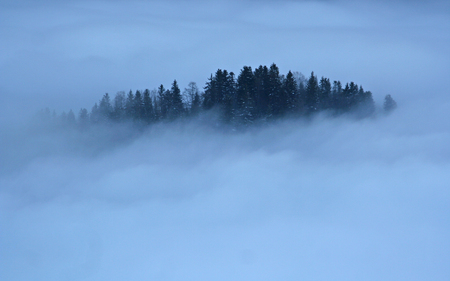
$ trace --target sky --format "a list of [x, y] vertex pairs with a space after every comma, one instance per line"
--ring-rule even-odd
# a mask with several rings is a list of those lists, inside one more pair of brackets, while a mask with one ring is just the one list
[[[450, 173], [450, 97], [447, 83], [450, 72], [450, 4], [446, 1], [157, 1], [0, 1], [0, 239], [0, 280], [448, 280], [450, 259]], [[254, 67], [276, 63], [282, 72], [298, 71], [307, 76], [312, 73], [345, 83], [352, 81], [371, 91], [379, 108], [385, 95], [390, 94], [398, 102], [398, 109], [390, 115], [363, 120], [318, 116], [312, 121], [286, 120], [244, 132], [226, 133], [215, 130], [199, 121], [154, 126], [140, 133], [127, 126], [81, 134], [68, 130], [52, 130], [33, 120], [36, 112], [46, 107], [59, 112], [92, 107], [105, 93], [156, 88], [162, 83], [167, 89], [175, 78], [183, 89], [193, 80], [201, 87], [218, 68], [238, 73], [245, 64]]]

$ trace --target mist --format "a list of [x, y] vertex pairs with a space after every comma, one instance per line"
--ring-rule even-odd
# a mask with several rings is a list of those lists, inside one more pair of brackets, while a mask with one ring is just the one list
[[[421, 2], [417, 1], [361, 2], [347, 1], [190, 1], [113, 1], [109, 2], [3, 1], [0, 10], [1, 55], [0, 100], [0, 280], [448, 280], [450, 259], [450, 191], [450, 127], [448, 86], [445, 82], [449, 74], [449, 5], [444, 1]], [[354, 81], [373, 93], [379, 107], [385, 95], [390, 93], [399, 105], [392, 114], [359, 120], [343, 116], [335, 118], [319, 115], [310, 120], [290, 119], [241, 131], [224, 131], [209, 125], [210, 116], [189, 121], [157, 124], [143, 129], [128, 124], [95, 127], [85, 132], [41, 124], [34, 114], [46, 106], [59, 112], [91, 107], [106, 92], [152, 88], [178, 80], [182, 89], [192, 80], [200, 86], [219, 68], [238, 73], [243, 65], [270, 65], [274, 61], [284, 74], [289, 70], [329, 77], [333, 80]]]

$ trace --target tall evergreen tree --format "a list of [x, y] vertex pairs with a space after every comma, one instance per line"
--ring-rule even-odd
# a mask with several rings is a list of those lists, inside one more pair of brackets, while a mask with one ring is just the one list
[[114, 102], [113, 111], [112, 115], [114, 120], [118, 121], [122, 121], [125, 117], [125, 113], [126, 97], [124, 92], [122, 90], [121, 92], [117, 92], [114, 98]]
[[361, 86], [358, 94], [359, 98], [358, 109], [358, 117], [363, 118], [371, 116], [375, 113], [375, 103], [373, 99], [372, 94], [370, 91], [364, 91], [362, 87]]
[[102, 98], [99, 103], [99, 107], [98, 108], [101, 121], [105, 121], [110, 119], [112, 116], [113, 109], [111, 104], [109, 95], [107, 92]]
[[154, 117], [154, 111], [152, 101], [150, 94], [150, 92], [147, 88], [144, 92], [143, 97], [143, 119], [148, 123], [153, 122], [155, 118]]
[[89, 122], [89, 116], [88, 112], [86, 108], [81, 108], [79, 112], [78, 119], [78, 123], [81, 128], [84, 128], [88, 126]]
[[170, 92], [166, 90], [165, 89], [163, 85], [162, 84], [158, 87], [157, 92], [158, 98], [158, 110], [159, 114], [158, 115], [158, 119], [163, 119], [167, 118], [167, 116], [169, 109], [169, 100]]
[[201, 107], [201, 100], [200, 96], [198, 92], [196, 92], [193, 99], [190, 109], [190, 115], [193, 116], [197, 116], [199, 114]]
[[331, 88], [331, 86], [330, 79], [322, 77], [319, 83], [319, 87], [318, 98], [319, 109], [323, 110], [328, 109], [330, 108]]
[[397, 108], [397, 104], [393, 98], [392, 98], [390, 94], [386, 95], [384, 100], [383, 107], [385, 113], [389, 113], [396, 109]]
[[134, 107], [134, 119], [139, 120], [143, 120], [144, 116], [144, 109], [143, 98], [141, 93], [138, 89], [135, 94], [133, 103]]
[[76, 122], [76, 118], [74, 112], [70, 109], [67, 115], [67, 124], [70, 126], [75, 126]]
[[284, 105], [286, 113], [292, 114], [297, 113], [299, 109], [298, 110], [299, 103], [297, 85], [292, 72], [290, 70], [283, 82], [282, 90], [283, 94], [283, 99], [286, 99], [286, 104]]
[[208, 80], [204, 89], [205, 90], [203, 94], [203, 109], [208, 110], [214, 107], [215, 105], [215, 80], [211, 74], [210, 78], [208, 78]]
[[265, 66], [260, 65], [254, 72], [255, 82], [255, 92], [257, 109], [256, 113], [258, 118], [267, 118], [272, 114], [272, 110], [270, 97], [269, 76], [269, 69]]
[[344, 106], [344, 112], [348, 112], [353, 109], [357, 105], [358, 99], [358, 92], [359, 90], [358, 85], [353, 82], [349, 82], [351, 83], [347, 83], [343, 91], [343, 95], [344, 101], [343, 100]]
[[182, 116], [183, 112], [183, 103], [180, 89], [176, 80], [174, 80], [174, 81], [171, 88], [169, 102], [169, 116], [171, 119], [175, 119]]
[[130, 90], [127, 96], [125, 103], [125, 114], [128, 119], [133, 119], [135, 115], [135, 110], [134, 95], [132, 91]]
[[305, 104], [307, 113], [310, 114], [316, 112], [318, 109], [318, 97], [319, 87], [317, 78], [314, 74], [314, 72], [312, 72], [307, 84], [306, 88], [305, 99]]
[[281, 88], [282, 84], [279, 69], [274, 62], [269, 69], [268, 76], [268, 80], [269, 98], [272, 109], [271, 116], [280, 116], [284, 112], [286, 101], [282, 97], [281, 92]]
[[236, 107], [234, 111], [235, 115], [234, 117], [241, 122], [248, 124], [254, 122], [255, 93], [255, 83], [252, 68], [248, 66], [244, 66], [239, 75], [237, 79], [236, 100], [235, 105]]
[[100, 117], [99, 107], [98, 107], [97, 103], [95, 103], [91, 110], [90, 115], [90, 119], [91, 123], [95, 124], [99, 122], [101, 118]]
[[331, 98], [331, 103], [330, 107], [337, 113], [341, 112], [343, 107], [344, 107], [343, 100], [343, 92], [342, 85], [340, 81], [335, 81], [333, 82]]

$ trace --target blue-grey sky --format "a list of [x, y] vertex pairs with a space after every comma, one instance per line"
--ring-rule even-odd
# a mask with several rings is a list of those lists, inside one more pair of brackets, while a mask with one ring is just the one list
[[257, 66], [276, 63], [284, 74], [289, 70], [301, 72], [308, 76], [312, 70], [318, 75], [345, 82], [354, 81], [373, 92], [378, 102], [387, 94], [391, 94], [403, 103], [408, 97], [426, 95], [422, 92], [438, 92], [444, 90], [442, 81], [447, 78], [449, 61], [448, 46], [450, 34], [449, 5], [441, 1], [188, 1], [77, 1], [2, 1], [0, 15], [1, 52], [0, 63], [1, 74], [0, 89], [5, 103], [14, 107], [50, 107], [59, 111], [72, 109], [77, 112], [81, 107], [90, 108], [106, 91], [113, 95], [119, 90], [155, 88], [162, 84], [168, 86], [175, 78], [183, 88], [192, 80], [203, 86], [210, 74], [219, 68], [239, 73], [243, 65]]
[[[450, 7], [448, 1], [19, 1], [0, 1], [0, 280], [109, 280], [440, 280], [450, 280], [450, 247], [450, 131], [448, 78], [450, 73]], [[228, 134], [202, 127], [201, 123], [156, 125], [142, 132], [123, 126], [81, 134], [68, 130], [54, 131], [23, 119], [46, 106], [59, 112], [91, 107], [105, 93], [168, 86], [176, 78], [183, 89], [192, 80], [203, 86], [210, 74], [221, 68], [238, 73], [243, 66], [269, 65], [275, 61], [283, 74], [290, 70], [316, 74], [345, 82], [354, 81], [372, 92], [379, 107], [385, 94], [392, 94], [399, 107], [392, 115], [357, 121], [345, 118], [328, 119], [319, 116], [310, 122], [287, 120], [257, 130]]]

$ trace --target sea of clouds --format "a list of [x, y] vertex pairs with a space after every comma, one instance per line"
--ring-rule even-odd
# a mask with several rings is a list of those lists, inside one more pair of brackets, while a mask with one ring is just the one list
[[[444, 1], [431, 1], [426, 5], [419, 1], [362, 2], [344, 1], [264, 1], [220, 2], [142, 1], [126, 2], [44, 1], [40, 3], [3, 1], [0, 15], [1, 49], [0, 76], [0, 280], [396, 280], [448, 280], [450, 259], [450, 128], [448, 87], [450, 27], [448, 4]], [[222, 131], [203, 119], [183, 123], [161, 124], [138, 130], [132, 126], [96, 127], [83, 132], [43, 125], [33, 115], [46, 105], [59, 111], [91, 106], [106, 92], [169, 85], [175, 77], [183, 88], [191, 80], [201, 85], [218, 67], [237, 72], [244, 65], [272, 64], [277, 63], [282, 71], [310, 71], [346, 82], [352, 80], [374, 93], [375, 102], [381, 106], [384, 95], [391, 94], [398, 103], [398, 109], [391, 114], [360, 120], [344, 116], [336, 118], [317, 116], [311, 120], [284, 120], [243, 131]]]

